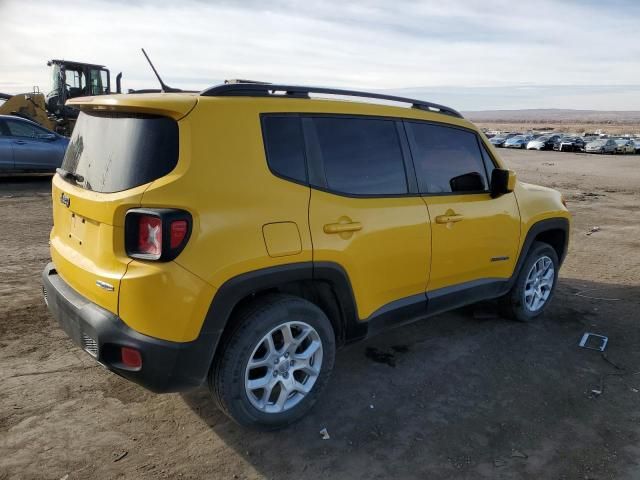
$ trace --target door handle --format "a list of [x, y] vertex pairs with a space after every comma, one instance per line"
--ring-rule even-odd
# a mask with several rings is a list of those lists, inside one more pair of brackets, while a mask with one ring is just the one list
[[324, 224], [323, 231], [328, 234], [332, 234], [358, 231], [362, 229], [362, 224], [359, 222], [351, 222], [347, 223], [338, 223]]
[[441, 224], [453, 223], [461, 221], [465, 218], [463, 215], [454, 214], [452, 215], [444, 215], [436, 216], [435, 221], [436, 219], [436, 223]]
[[22, 145], [26, 143], [25, 141], [21, 140], [15, 140], [14, 143]]

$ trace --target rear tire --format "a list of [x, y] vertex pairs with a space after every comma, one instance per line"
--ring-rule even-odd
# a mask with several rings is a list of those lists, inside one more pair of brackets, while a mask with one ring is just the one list
[[534, 242], [511, 290], [501, 300], [503, 314], [508, 318], [524, 322], [530, 322], [542, 314], [552, 299], [556, 287], [559, 267], [559, 262], [556, 252], [549, 244], [542, 242]]
[[322, 310], [310, 302], [298, 297], [280, 294], [271, 294], [260, 298], [238, 312], [230, 320], [233, 330], [226, 338], [217, 355], [209, 375], [209, 388], [221, 410], [238, 424], [262, 430], [275, 430], [291, 424], [302, 418], [314, 405], [328, 381], [333, 368], [335, 356], [335, 336], [331, 323]]

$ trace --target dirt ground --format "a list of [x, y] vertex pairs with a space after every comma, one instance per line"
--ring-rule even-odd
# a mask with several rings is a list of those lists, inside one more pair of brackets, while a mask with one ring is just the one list
[[[84, 479], [93, 478], [386, 479], [390, 478], [535, 479], [640, 479], [640, 328], [640, 156], [591, 156], [574, 153], [502, 151], [502, 155], [523, 180], [558, 188], [565, 194], [575, 218], [569, 256], [562, 270], [557, 296], [544, 317], [534, 324], [515, 323], [493, 316], [491, 304], [449, 313], [399, 329], [339, 351], [335, 372], [320, 404], [300, 423], [279, 433], [256, 433], [236, 426], [215, 408], [205, 389], [179, 394], [155, 395], [106, 371], [67, 339], [47, 313], [41, 297], [40, 273], [48, 258], [47, 239], [51, 221], [48, 179], [0, 179], [0, 478]], [[584, 331], [608, 335], [607, 356], [577, 347]], [[326, 427], [331, 439], [322, 441], [318, 431]], [[593, 225], [601, 230], [586, 236]]]

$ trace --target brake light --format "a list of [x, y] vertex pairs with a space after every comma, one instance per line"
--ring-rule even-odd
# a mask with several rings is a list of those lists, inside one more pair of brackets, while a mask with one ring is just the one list
[[144, 260], [167, 261], [173, 260], [182, 251], [189, 239], [191, 231], [192, 219], [190, 214], [186, 211], [171, 209], [152, 209], [141, 208], [128, 211], [125, 218], [125, 250], [130, 257]]

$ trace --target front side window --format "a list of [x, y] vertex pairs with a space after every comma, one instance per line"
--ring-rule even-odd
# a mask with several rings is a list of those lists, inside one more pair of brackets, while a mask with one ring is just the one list
[[493, 171], [496, 167], [491, 156], [485, 146], [482, 142], [480, 142], [482, 158], [483, 160], [489, 182], [489, 184], [492, 177]]
[[406, 122], [407, 130], [411, 146], [420, 192], [433, 194], [483, 192], [488, 190], [488, 182], [483, 159], [476, 134], [472, 132], [457, 128], [418, 122]]
[[6, 124], [8, 128], [9, 132], [11, 136], [19, 137], [32, 138], [37, 138], [41, 135], [47, 133], [47, 132], [35, 126], [28, 123], [14, 120], [6, 120]]
[[391, 120], [347, 117], [314, 117], [313, 120], [326, 180], [326, 185], [329, 190], [350, 195], [389, 195], [406, 194], [408, 190], [401, 147], [395, 123]]

